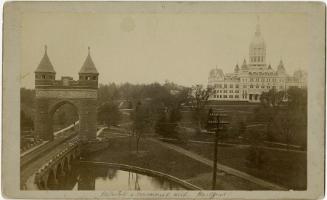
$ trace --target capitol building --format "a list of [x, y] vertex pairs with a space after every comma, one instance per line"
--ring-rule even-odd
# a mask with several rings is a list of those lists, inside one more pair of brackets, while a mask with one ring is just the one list
[[266, 65], [266, 45], [261, 33], [259, 24], [257, 24], [254, 37], [249, 47], [249, 60], [244, 59], [242, 66], [236, 65], [233, 73], [225, 73], [219, 68], [212, 69], [209, 74], [208, 83], [208, 87], [212, 88], [213, 92], [208, 100], [230, 101], [259, 102], [262, 92], [267, 92], [272, 89], [276, 89], [278, 91], [287, 91], [288, 88], [293, 87], [306, 88], [307, 76], [306, 72], [299, 70], [294, 72], [293, 76], [287, 74], [283, 61], [281, 59], [275, 70], [270, 64]]

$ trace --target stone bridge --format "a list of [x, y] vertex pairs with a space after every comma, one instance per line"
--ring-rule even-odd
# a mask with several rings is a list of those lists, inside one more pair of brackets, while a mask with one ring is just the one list
[[57, 185], [66, 174], [70, 173], [71, 170], [71, 166], [73, 161], [79, 158], [80, 153], [79, 142], [78, 138], [75, 138], [69, 142], [68, 146], [61, 151], [52, 159], [51, 159], [47, 162], [35, 173], [34, 180], [34, 184], [36, 184], [39, 189], [55, 189]]
[[43, 190], [56, 189], [56, 186], [61, 183], [65, 176], [70, 174], [73, 163], [78, 163], [81, 157], [86, 154], [101, 150], [108, 147], [108, 139], [103, 139], [101, 140], [97, 139], [86, 141], [81, 140], [76, 127], [78, 124], [74, 126], [70, 126], [57, 132], [61, 135], [54, 140], [40, 146], [27, 153], [22, 154], [21, 159], [21, 190]]

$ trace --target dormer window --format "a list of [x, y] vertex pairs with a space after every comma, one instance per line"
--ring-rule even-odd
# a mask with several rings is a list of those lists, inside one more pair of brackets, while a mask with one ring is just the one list
[[45, 79], [46, 78], [45, 75], [42, 75], [42, 79]]
[[97, 77], [95, 76], [93, 76], [93, 80], [97, 80]]

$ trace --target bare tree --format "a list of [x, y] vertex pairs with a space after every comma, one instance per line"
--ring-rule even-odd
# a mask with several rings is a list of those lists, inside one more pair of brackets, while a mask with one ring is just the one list
[[205, 88], [201, 85], [195, 85], [197, 86], [193, 86], [191, 92], [191, 98], [192, 106], [194, 113], [194, 117], [197, 122], [197, 126], [200, 131], [202, 128], [202, 124], [204, 117], [205, 116], [203, 112], [210, 96], [212, 92], [212, 88], [209, 87]]
[[135, 108], [134, 112], [132, 116], [133, 123], [132, 127], [132, 131], [134, 135], [136, 138], [136, 150], [138, 154], [139, 148], [139, 143], [141, 138], [144, 134], [144, 132], [150, 129], [152, 124], [151, 112], [149, 108], [145, 105], [142, 105], [141, 102], [138, 102]]

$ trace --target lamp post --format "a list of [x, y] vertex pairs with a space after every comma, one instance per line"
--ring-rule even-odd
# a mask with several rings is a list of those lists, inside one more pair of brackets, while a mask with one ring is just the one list
[[210, 108], [208, 113], [207, 130], [210, 131], [214, 131], [215, 136], [214, 147], [213, 171], [212, 184], [212, 190], [214, 190], [216, 185], [217, 169], [217, 161], [218, 147], [219, 131], [223, 130], [225, 125], [230, 123], [226, 122], [228, 121], [223, 121], [222, 118], [228, 116], [225, 114], [221, 114], [222, 110], [218, 110], [221, 112], [214, 112], [212, 108]]

